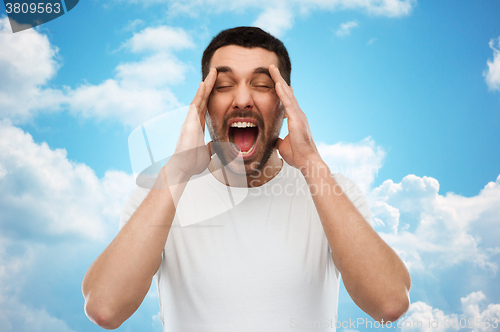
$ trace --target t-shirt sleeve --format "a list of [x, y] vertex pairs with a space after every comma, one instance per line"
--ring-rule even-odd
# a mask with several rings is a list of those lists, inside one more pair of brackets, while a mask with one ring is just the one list
[[143, 201], [150, 191], [141, 187], [136, 187], [126, 202], [122, 211], [120, 218], [119, 229], [121, 230], [122, 228], [127, 222]]
[[351, 201], [361, 214], [368, 223], [373, 226], [372, 217], [369, 205], [367, 200], [364, 194], [358, 186], [353, 181], [342, 174], [337, 172], [334, 176], [336, 182], [341, 186], [342, 190]]

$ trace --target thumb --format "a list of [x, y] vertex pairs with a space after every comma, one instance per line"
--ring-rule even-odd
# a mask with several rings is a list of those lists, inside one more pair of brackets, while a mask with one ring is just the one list
[[215, 152], [212, 146], [213, 145], [213, 141], [211, 141], [205, 146], [207, 146], [209, 153], [210, 156], [212, 156]]
[[283, 141], [284, 140], [278, 137], [275, 142], [275, 144], [274, 148], [279, 150], [280, 149], [280, 145], [281, 145]]

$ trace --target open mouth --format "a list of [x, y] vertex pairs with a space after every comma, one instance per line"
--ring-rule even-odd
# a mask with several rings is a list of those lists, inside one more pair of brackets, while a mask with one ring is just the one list
[[244, 158], [250, 158], [256, 150], [256, 144], [258, 140], [259, 134], [259, 129], [255, 120], [251, 119], [240, 120], [234, 119], [229, 122], [228, 135], [229, 140], [231, 143], [233, 150], [236, 154], [240, 154]]

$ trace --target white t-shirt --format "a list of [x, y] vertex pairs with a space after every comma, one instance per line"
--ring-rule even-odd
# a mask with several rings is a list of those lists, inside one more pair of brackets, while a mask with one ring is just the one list
[[[279, 174], [262, 186], [254, 188], [230, 188], [219, 182], [208, 172], [188, 184], [177, 207], [176, 215], [165, 245], [161, 265], [156, 275], [159, 294], [161, 318], [165, 332], [210, 332], [273, 331], [320, 330], [335, 331], [340, 274], [332, 260], [330, 248], [306, 182], [300, 172], [283, 162], [283, 167]], [[354, 183], [342, 175], [336, 174], [334, 178], [368, 222], [371, 218], [367, 201]], [[131, 196], [125, 206], [120, 223], [122, 227], [149, 192], [138, 187]]]

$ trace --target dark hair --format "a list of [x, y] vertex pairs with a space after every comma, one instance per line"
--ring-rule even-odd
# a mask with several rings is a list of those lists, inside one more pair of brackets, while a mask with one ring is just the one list
[[202, 76], [204, 80], [209, 72], [210, 66], [210, 62], [216, 50], [224, 46], [232, 45], [241, 46], [247, 48], [252, 48], [259, 47], [275, 53], [278, 58], [278, 67], [282, 76], [286, 82], [290, 85], [291, 63], [288, 53], [284, 45], [281, 41], [270, 34], [257, 27], [238, 27], [221, 31], [216, 37], [214, 37], [203, 53], [202, 62]]

